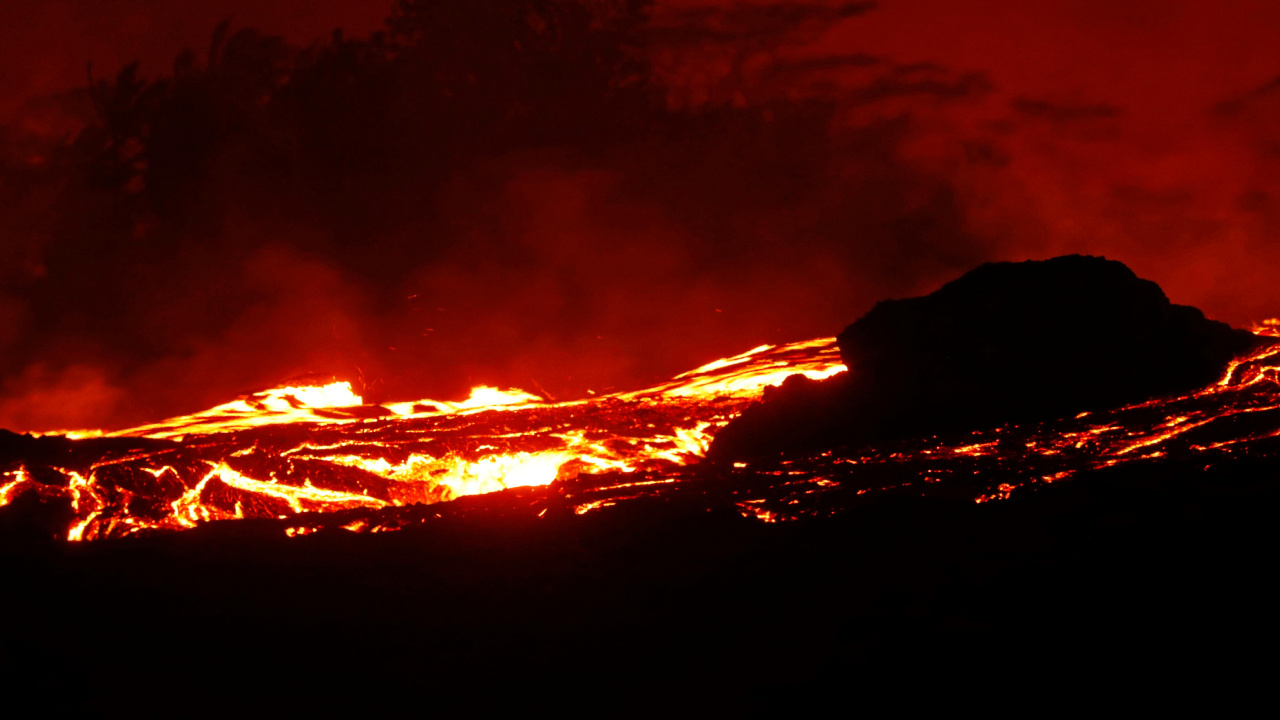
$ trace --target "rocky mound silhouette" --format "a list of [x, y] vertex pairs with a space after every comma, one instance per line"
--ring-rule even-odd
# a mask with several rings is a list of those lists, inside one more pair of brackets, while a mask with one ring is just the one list
[[1272, 341], [1206, 318], [1197, 308], [1172, 304], [1155, 282], [1138, 278], [1125, 264], [1100, 257], [1070, 255], [1043, 261], [986, 263], [924, 297], [883, 301], [841, 333], [837, 341], [850, 372], [821, 382], [794, 375], [718, 433], [708, 456], [714, 460], [760, 458], [790, 451], [805, 452], [1062, 417], [1195, 390], [1215, 381], [1233, 358]]

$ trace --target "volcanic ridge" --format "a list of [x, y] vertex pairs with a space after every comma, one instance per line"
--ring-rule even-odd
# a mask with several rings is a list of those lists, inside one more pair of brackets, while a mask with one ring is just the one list
[[840, 354], [851, 372], [823, 381], [794, 375], [779, 387], [765, 388], [764, 402], [751, 407], [717, 435], [710, 452], [712, 458], [738, 460], [868, 445], [872, 442], [966, 432], [1000, 425], [1050, 420], [1193, 391], [1217, 381], [1231, 361], [1275, 341], [1207, 319], [1197, 308], [1172, 304], [1156, 283], [1138, 278], [1125, 264], [1098, 257], [1073, 255], [1048, 260], [984, 264], [927, 296], [881, 302], [838, 336]]

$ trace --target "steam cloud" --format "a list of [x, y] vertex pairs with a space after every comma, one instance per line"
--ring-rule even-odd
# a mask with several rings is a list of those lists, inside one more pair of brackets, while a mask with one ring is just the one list
[[982, 261], [1085, 252], [1113, 256], [1219, 319], [1242, 323], [1278, 313], [1280, 294], [1270, 279], [1279, 257], [1275, 161], [1277, 84], [1263, 80], [1234, 93], [1206, 91], [1193, 128], [1171, 139], [1132, 137], [1150, 124], [1150, 108], [1109, 96], [1084, 97], [1001, 84], [1009, 69], [974, 60], [952, 68], [889, 41], [844, 39], [892, 16], [893, 3], [659, 4], [522, 0], [483, 10], [468, 2], [399, 2], [384, 33], [298, 45], [254, 30], [218, 29], [207, 54], [181, 56], [170, 73], [148, 79], [128, 68], [85, 89], [29, 101], [3, 130], [0, 223], [0, 426], [18, 430], [123, 426], [190, 411], [302, 375], [352, 379], [370, 400], [462, 395], [473, 384], [517, 386], [561, 397], [645, 384], [757, 344], [834, 334], [881, 298], [924, 293]]

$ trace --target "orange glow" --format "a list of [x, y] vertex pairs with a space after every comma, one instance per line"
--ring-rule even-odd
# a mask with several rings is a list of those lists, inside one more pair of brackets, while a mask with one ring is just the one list
[[[781, 346], [763, 346], [704, 366], [653, 388], [558, 404], [519, 390], [478, 387], [463, 401], [422, 400], [367, 406], [346, 381], [316, 387], [288, 386], [252, 394], [199, 413], [115, 432], [110, 436], [182, 441], [171, 449], [104, 460], [85, 473], [56, 469], [66, 485], [47, 491], [70, 498], [76, 519], [65, 534], [68, 540], [90, 540], [154, 530], [178, 530], [209, 522], [427, 504], [519, 487], [546, 486], [560, 478], [597, 473], [631, 474], [641, 470], [689, 465], [703, 457], [715, 432], [759, 396], [763, 388], [798, 372], [818, 379], [843, 371], [833, 337]], [[0, 506], [33, 485], [22, 468], [7, 473], [0, 489]], [[153, 497], [140, 498], [124, 487], [164, 487]], [[354, 532], [381, 530], [362, 520], [340, 526]], [[614, 487], [671, 483], [672, 479], [615, 482]], [[285, 532], [291, 537], [311, 533], [315, 525], [293, 525]], [[578, 505], [578, 513], [614, 504], [616, 499]], [[272, 428], [285, 428], [291, 440], [281, 441]], [[147, 512], [131, 511], [131, 504], [147, 506]], [[81, 436], [104, 435], [97, 431], [80, 431]]]
[[[354, 393], [349, 382], [336, 382], [323, 386], [284, 386], [249, 395], [196, 414], [176, 418], [160, 423], [132, 428], [107, 434], [113, 436], [127, 436], [168, 438], [285, 423], [310, 421], [320, 411], [358, 407], [362, 405], [362, 398]], [[100, 431], [75, 431], [78, 437], [105, 435]]]
[[31, 482], [24, 467], [21, 467], [11, 472], [4, 473], [1, 477], [5, 478], [5, 482], [0, 485], [0, 507], [7, 505], [19, 494], [30, 486]]
[[753, 517], [765, 523], [774, 523], [779, 522], [780, 518], [778, 514], [772, 511], [759, 506], [764, 500], [749, 500], [737, 504], [744, 516]]
[[[740, 477], [746, 485], [716, 485], [745, 516], [769, 523], [832, 513], [829, 499], [895, 490], [965, 492], [977, 503], [1008, 499], [1017, 489], [1063, 481], [1080, 471], [1159, 459], [1176, 453], [1227, 453], [1280, 434], [1268, 411], [1280, 411], [1280, 346], [1270, 346], [1232, 362], [1217, 382], [1194, 392], [1030, 426], [990, 428], [951, 438], [923, 438], [876, 447], [828, 451], [812, 457], [736, 463], [719, 469], [686, 470], [704, 457], [715, 433], [761, 395], [763, 388], [798, 373], [817, 379], [845, 371], [833, 338], [763, 347], [704, 365], [656, 387], [568, 402], [552, 402], [521, 391], [477, 387], [466, 400], [365, 405], [348, 384], [279, 388], [239, 399], [199, 413], [112, 434], [157, 441], [145, 450], [103, 458], [88, 468], [9, 466], [0, 477], [0, 507], [28, 492], [69, 503], [75, 519], [60, 532], [67, 540], [93, 540], [249, 518], [286, 519], [285, 535], [296, 538], [325, 528], [384, 533], [418, 521], [395, 514], [395, 509], [445, 502], [465, 496], [565, 483], [528, 506], [536, 517], [547, 516], [547, 498], [559, 493], [575, 515], [592, 513], [638, 497], [701, 491], [690, 477]], [[1268, 321], [1253, 330], [1260, 335], [1280, 338], [1280, 322]], [[885, 476], [877, 467], [902, 467]], [[324, 518], [343, 510], [342, 521]]]

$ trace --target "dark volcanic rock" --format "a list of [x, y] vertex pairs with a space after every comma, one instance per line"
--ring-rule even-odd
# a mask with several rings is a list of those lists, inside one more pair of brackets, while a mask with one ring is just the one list
[[1066, 256], [1044, 261], [984, 264], [926, 297], [883, 301], [841, 333], [838, 344], [850, 374], [819, 383], [796, 375], [721, 431], [710, 450], [712, 459], [763, 457], [785, 451], [806, 451], [1060, 417], [1193, 390], [1215, 381], [1230, 360], [1270, 341], [1206, 318], [1197, 308], [1171, 304], [1157, 284], [1139, 278], [1122, 263], [1098, 257]]
[[133, 452], [161, 450], [174, 447], [175, 443], [169, 440], [125, 437], [104, 437], [75, 440], [59, 435], [36, 437], [29, 434], [20, 435], [5, 429], [0, 429], [0, 470], [9, 470], [12, 465], [47, 465], [79, 470], [86, 468], [104, 459], [122, 456]]

